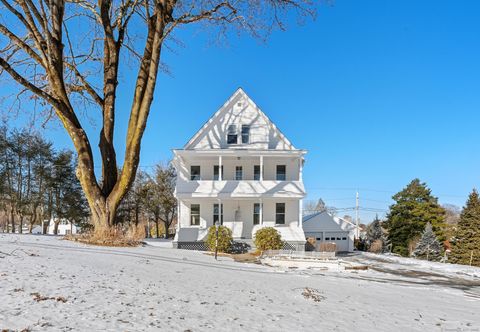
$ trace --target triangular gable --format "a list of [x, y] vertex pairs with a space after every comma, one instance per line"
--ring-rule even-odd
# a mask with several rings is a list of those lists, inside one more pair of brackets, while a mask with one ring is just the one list
[[230, 148], [231, 146], [226, 145], [226, 129], [229, 124], [235, 124], [240, 125], [244, 122], [240, 120], [245, 119], [245, 124], [253, 124], [251, 131], [251, 144], [237, 146], [246, 149], [266, 149], [289, 150], [295, 150], [295, 148], [291, 143], [280, 131], [275, 125], [248, 96], [240, 87], [224, 104], [203, 126], [189, 141], [184, 147], [184, 149], [207, 149]]

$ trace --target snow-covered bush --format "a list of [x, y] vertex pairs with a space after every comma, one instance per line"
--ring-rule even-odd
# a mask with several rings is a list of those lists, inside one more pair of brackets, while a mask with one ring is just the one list
[[[218, 252], [229, 252], [231, 248], [233, 240], [232, 233], [230, 229], [224, 226], [219, 226], [218, 233], [218, 239], [217, 248]], [[207, 239], [206, 244], [210, 251], [215, 251], [216, 243], [216, 226], [211, 226], [208, 231]]]
[[424, 231], [420, 239], [420, 240], [416, 246], [412, 256], [416, 258], [429, 260], [432, 261], [439, 261], [442, 257], [442, 253], [443, 249], [441, 243], [438, 241], [430, 223], [427, 223]]
[[271, 227], [266, 227], [258, 230], [255, 234], [254, 239], [254, 243], [257, 249], [261, 251], [270, 250], [275, 250], [282, 249], [283, 245], [283, 241], [281, 240], [281, 236], [279, 232], [275, 228]]

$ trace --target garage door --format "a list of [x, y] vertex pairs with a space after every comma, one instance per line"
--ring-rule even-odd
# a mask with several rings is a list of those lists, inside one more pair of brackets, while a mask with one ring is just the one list
[[325, 235], [325, 242], [329, 242], [337, 244], [336, 245], [337, 251], [347, 251], [349, 250], [348, 245], [349, 243], [348, 232], [326, 232]]

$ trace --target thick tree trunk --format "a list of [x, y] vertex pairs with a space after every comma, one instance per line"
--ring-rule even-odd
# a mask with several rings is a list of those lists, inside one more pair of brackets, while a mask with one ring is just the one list
[[156, 228], [156, 238], [160, 238], [159, 224], [158, 219], [156, 222], [155, 220]]
[[54, 222], [54, 229], [53, 231], [54, 235], [58, 235], [58, 228], [60, 221], [56, 221], [58, 222]]

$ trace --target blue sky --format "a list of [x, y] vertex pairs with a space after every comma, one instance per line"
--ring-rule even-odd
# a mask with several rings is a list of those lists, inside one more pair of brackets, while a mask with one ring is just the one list
[[[171, 149], [181, 147], [238, 87], [242, 87], [297, 147], [309, 150], [304, 175], [309, 200], [323, 198], [327, 204], [343, 208], [355, 206], [355, 189], [359, 190], [361, 207], [379, 209], [381, 215], [391, 202], [390, 197], [416, 176], [426, 182], [441, 202], [462, 205], [473, 187], [480, 188], [480, 21], [478, 17], [480, 1], [370, 1], [338, 0], [320, 6], [317, 19], [300, 26], [291, 24], [287, 32], [275, 32], [265, 44], [246, 36], [229, 38], [229, 45], [212, 45], [204, 30], [189, 28], [178, 32], [177, 37], [184, 42], [184, 47], [173, 46], [175, 52], [164, 52], [163, 61], [170, 67], [171, 75], [162, 74], [158, 84], [141, 154], [141, 165], [148, 166], [171, 158]], [[117, 135], [117, 146], [123, 151], [124, 134], [131, 98], [130, 89], [133, 73], [125, 69], [121, 79]], [[60, 127], [46, 134], [60, 147], [71, 147], [68, 139]], [[361, 211], [362, 222], [369, 222], [374, 216], [373, 212]]]

